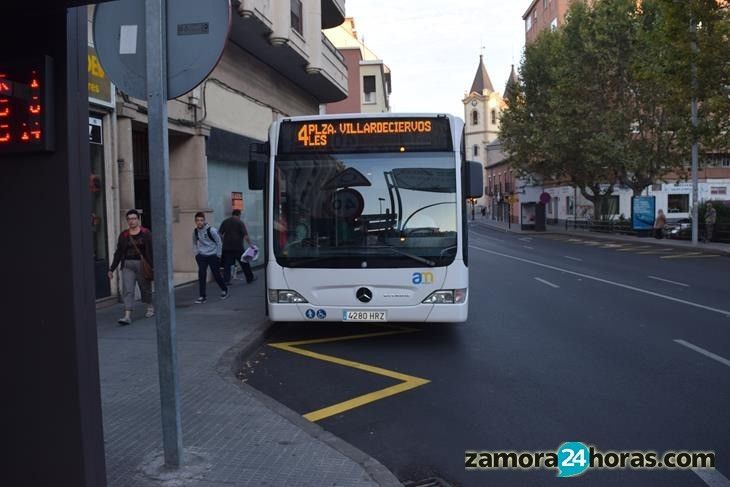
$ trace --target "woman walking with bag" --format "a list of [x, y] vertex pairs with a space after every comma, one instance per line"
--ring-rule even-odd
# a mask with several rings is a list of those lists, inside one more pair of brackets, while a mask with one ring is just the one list
[[152, 264], [153, 260], [152, 251], [152, 241], [151, 232], [141, 225], [140, 216], [138, 210], [130, 209], [126, 215], [127, 223], [129, 228], [120, 234], [112, 263], [108, 273], [109, 280], [113, 278], [113, 273], [120, 265], [122, 272], [122, 283], [125, 311], [124, 316], [117, 321], [122, 325], [129, 325], [132, 321], [131, 316], [134, 305], [135, 293], [135, 283], [139, 286], [143, 303], [147, 303], [147, 309], [145, 314], [147, 318], [154, 316], [154, 309], [152, 303]]

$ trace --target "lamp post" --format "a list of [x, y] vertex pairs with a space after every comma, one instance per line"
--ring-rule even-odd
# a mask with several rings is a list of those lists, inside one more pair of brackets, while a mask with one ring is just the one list
[[697, 79], [697, 67], [695, 57], [699, 51], [696, 40], [696, 26], [693, 14], [690, 11], [690, 24], [689, 29], [691, 36], [692, 64], [691, 65], [691, 88], [692, 92], [691, 107], [691, 112], [693, 132], [693, 141], [691, 154], [692, 158], [691, 168], [692, 186], [692, 244], [696, 246], [698, 243], [698, 232], [699, 228], [698, 219], [698, 144], [697, 138], [698, 118], [697, 95], [698, 80]]

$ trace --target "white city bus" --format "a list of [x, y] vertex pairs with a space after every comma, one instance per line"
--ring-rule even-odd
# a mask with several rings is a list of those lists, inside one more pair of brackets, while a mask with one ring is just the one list
[[268, 163], [252, 161], [249, 167], [249, 184], [252, 189], [265, 189], [265, 259], [268, 316], [273, 322], [461, 322], [467, 320], [469, 278], [467, 252], [466, 199], [482, 195], [483, 181], [481, 164], [465, 161], [463, 146], [463, 121], [450, 115], [355, 114], [294, 117], [275, 122], [269, 131]]

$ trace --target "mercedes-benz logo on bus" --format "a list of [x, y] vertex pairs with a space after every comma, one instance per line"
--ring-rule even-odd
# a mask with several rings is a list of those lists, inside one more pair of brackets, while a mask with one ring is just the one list
[[367, 303], [371, 301], [373, 296], [372, 291], [367, 288], [363, 287], [361, 288], [360, 288], [356, 291], [356, 295], [357, 299], [364, 303]]

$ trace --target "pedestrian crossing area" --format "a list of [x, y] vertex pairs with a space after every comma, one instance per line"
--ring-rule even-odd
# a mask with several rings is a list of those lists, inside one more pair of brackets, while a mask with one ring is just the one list
[[569, 235], [549, 235], [539, 235], [537, 237], [566, 243], [610, 250], [618, 252], [629, 253], [640, 255], [656, 256], [658, 258], [668, 260], [697, 259], [710, 259], [720, 257], [720, 255], [709, 252], [692, 249], [677, 247], [663, 247], [655, 245], [649, 245], [637, 242], [623, 242]]

